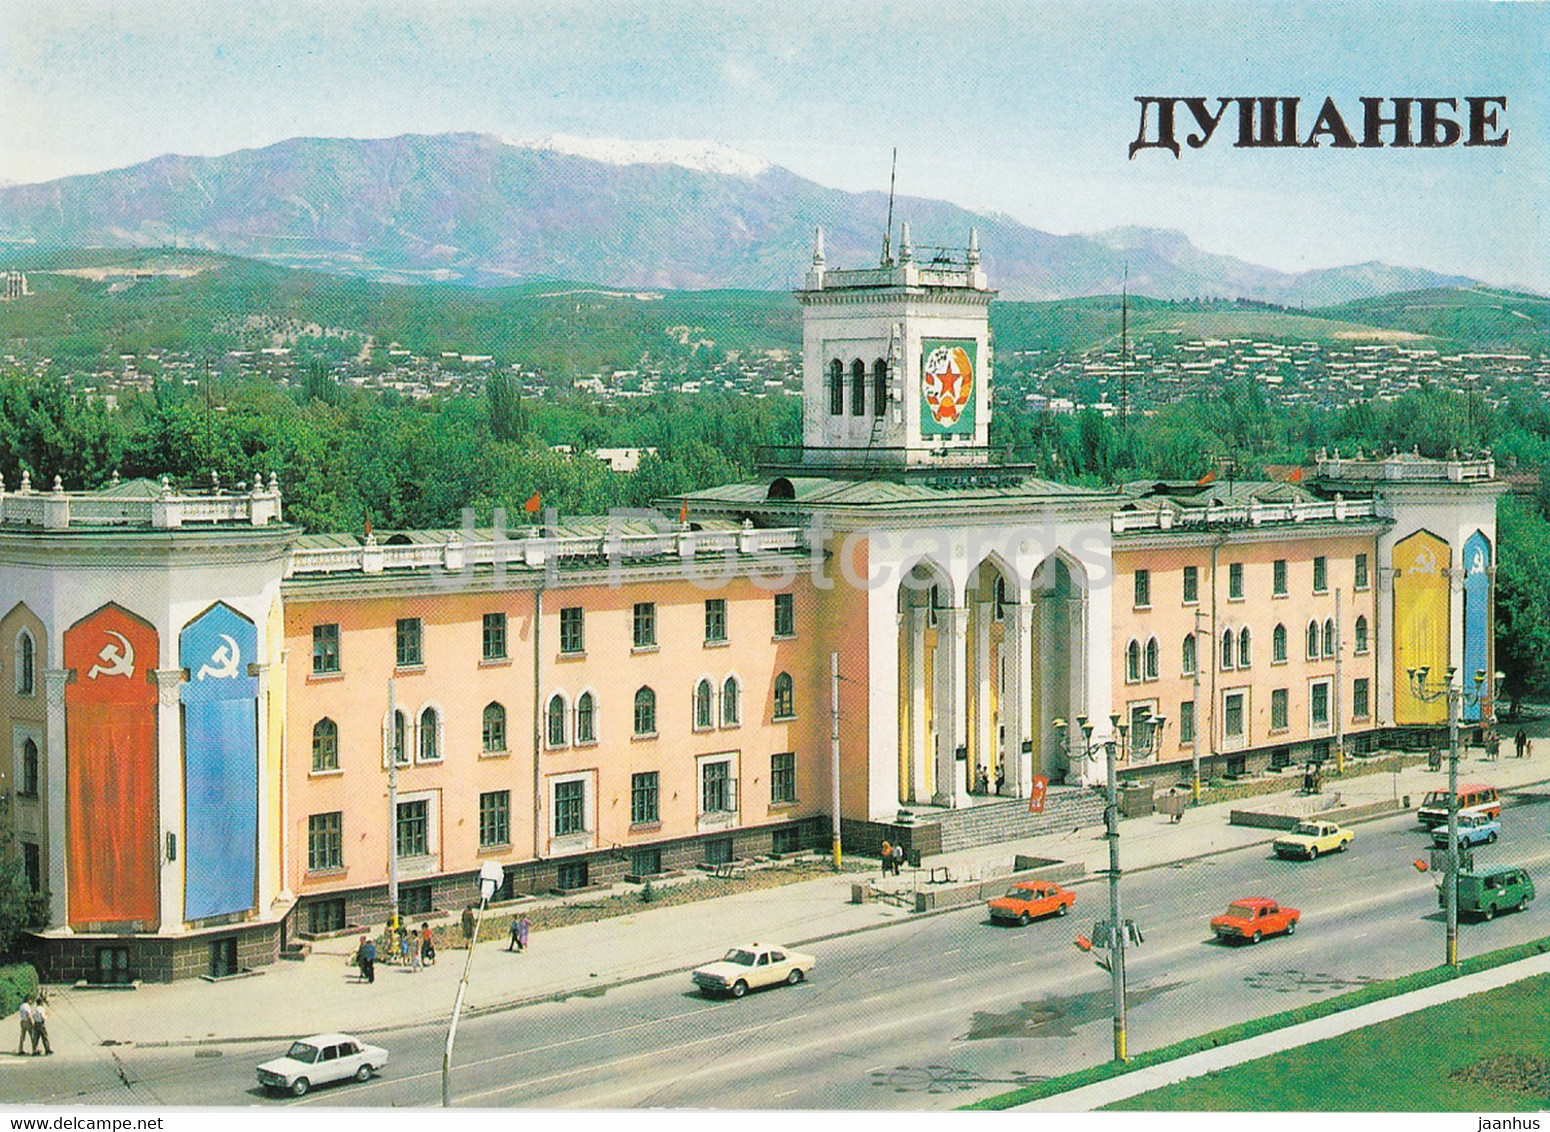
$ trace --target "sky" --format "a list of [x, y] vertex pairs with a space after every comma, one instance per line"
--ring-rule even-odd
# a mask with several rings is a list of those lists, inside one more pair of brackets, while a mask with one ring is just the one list
[[[371, 137], [473, 130], [529, 140], [556, 133], [641, 140], [671, 138], [716, 140], [834, 188], [886, 191], [891, 149], [898, 147], [898, 191], [1007, 215], [1042, 230], [1073, 234], [1129, 225], [1181, 229], [1202, 249], [1292, 271], [1379, 260], [1550, 292], [1550, 3], [1406, 0], [1385, 3], [977, 2], [790, 0], [767, 5], [680, 0], [581, 3], [564, 0], [4, 0], [0, 23], [0, 180], [30, 182], [130, 165], [166, 153], [217, 154], [300, 136]], [[1139, 130], [1139, 97], [1298, 97], [1304, 135], [1327, 96], [1359, 132], [1362, 98], [1500, 96], [1505, 147], [1252, 149], [1234, 147], [1235, 111], [1203, 149], [1126, 151]]]

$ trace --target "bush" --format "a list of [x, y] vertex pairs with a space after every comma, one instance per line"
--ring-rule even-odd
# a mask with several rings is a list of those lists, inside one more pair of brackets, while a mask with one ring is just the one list
[[8, 1016], [16, 1012], [24, 999], [38, 989], [38, 978], [36, 970], [29, 962], [0, 966], [0, 1017]]
[[648, 879], [643, 885], [640, 891], [640, 898], [642, 902], [648, 903], [653, 902], [656, 898], [656, 893], [653, 888], [651, 883]]

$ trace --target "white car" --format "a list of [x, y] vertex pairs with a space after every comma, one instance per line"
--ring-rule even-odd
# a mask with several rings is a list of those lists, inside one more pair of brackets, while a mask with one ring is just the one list
[[694, 970], [692, 976], [693, 984], [707, 994], [727, 994], [739, 999], [749, 990], [783, 983], [795, 986], [804, 979], [816, 963], [813, 956], [791, 950], [782, 946], [753, 943], [731, 948], [722, 959]]
[[388, 1063], [389, 1055], [385, 1049], [366, 1044], [348, 1034], [326, 1033], [295, 1040], [284, 1056], [266, 1062], [256, 1067], [259, 1084], [272, 1091], [283, 1091], [299, 1097], [315, 1086], [351, 1078], [364, 1082]]

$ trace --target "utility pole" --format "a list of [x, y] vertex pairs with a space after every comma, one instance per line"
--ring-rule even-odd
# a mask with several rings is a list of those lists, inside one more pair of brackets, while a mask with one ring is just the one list
[[1343, 634], [1341, 592], [1337, 586], [1335, 593], [1335, 662], [1333, 706], [1335, 717], [1336, 741], [1335, 757], [1337, 775], [1343, 774], [1345, 758], [1343, 714], [1342, 675]]
[[1200, 701], [1200, 671], [1202, 660], [1200, 655], [1201, 611], [1197, 606], [1194, 615], [1194, 636], [1196, 652], [1192, 683], [1192, 803], [1198, 805], [1200, 800], [1201, 787], [1200, 778], [1200, 738], [1201, 724]]
[[[1128, 1061], [1125, 974], [1124, 962], [1125, 948], [1125, 925], [1122, 919], [1120, 898], [1119, 823], [1116, 762], [1117, 742], [1112, 736], [1105, 745], [1107, 773], [1107, 802], [1105, 812], [1106, 837], [1109, 843], [1109, 866], [1108, 873], [1110, 916], [1110, 965], [1113, 1006], [1113, 1041], [1114, 1059], [1121, 1062]], [[1110, 716], [1113, 735], [1118, 733], [1119, 714], [1115, 713]]]
[[[391, 931], [397, 931], [399, 915], [399, 895], [397, 853], [397, 766], [399, 757], [398, 724], [394, 679], [390, 677], [388, 692], [388, 717], [387, 740], [389, 769], [388, 774], [388, 798], [389, 820], [388, 824], [389, 876], [388, 882], [390, 909], [389, 926]], [[397, 941], [390, 939], [389, 946], [394, 946]]]
[[837, 652], [831, 652], [831, 778], [832, 800], [832, 856], [834, 871], [839, 872], [842, 866], [841, 817], [840, 808], [840, 764], [839, 661]]

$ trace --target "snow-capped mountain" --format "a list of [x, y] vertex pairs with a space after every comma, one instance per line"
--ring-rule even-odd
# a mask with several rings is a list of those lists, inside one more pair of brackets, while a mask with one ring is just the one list
[[742, 177], [753, 177], [772, 169], [770, 163], [717, 142], [706, 140], [665, 139], [640, 141], [609, 138], [587, 138], [562, 134], [555, 134], [536, 140], [523, 141], [502, 138], [503, 143], [516, 147], [565, 154], [613, 165], [675, 165], [692, 171]]

